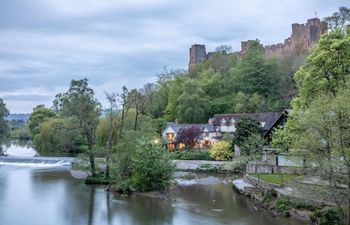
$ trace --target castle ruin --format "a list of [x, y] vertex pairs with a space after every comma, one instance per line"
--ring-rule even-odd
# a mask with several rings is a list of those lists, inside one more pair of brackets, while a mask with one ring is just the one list
[[[303, 24], [296, 23], [292, 24], [292, 32], [291, 36], [284, 40], [284, 43], [281, 43], [264, 46], [264, 52], [266, 56], [281, 56], [290, 51], [308, 51], [312, 49], [318, 41], [325, 30], [322, 28], [322, 24], [319, 18], [307, 19], [307, 23]], [[193, 44], [189, 50], [190, 58], [188, 68], [189, 74], [195, 69], [196, 65], [207, 59], [213, 52], [206, 53], [205, 45], [197, 44]], [[241, 50], [233, 53], [238, 55], [243, 56], [248, 48], [251, 41], [241, 41]]]

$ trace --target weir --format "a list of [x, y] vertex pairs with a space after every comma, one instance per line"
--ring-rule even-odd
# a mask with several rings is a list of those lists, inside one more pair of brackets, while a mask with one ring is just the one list
[[27, 166], [46, 167], [65, 166], [71, 166], [72, 162], [73, 162], [77, 159], [73, 157], [39, 157], [9, 156], [1, 156], [0, 159], [0, 166], [2, 165], [6, 165]]

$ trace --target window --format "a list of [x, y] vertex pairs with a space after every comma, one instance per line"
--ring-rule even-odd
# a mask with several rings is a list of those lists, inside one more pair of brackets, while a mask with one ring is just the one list
[[174, 141], [174, 133], [167, 133], [167, 141]]
[[167, 144], [167, 149], [170, 151], [175, 150], [175, 144]]
[[181, 150], [185, 149], [186, 145], [184, 143], [180, 143], [179, 146], [180, 151]]

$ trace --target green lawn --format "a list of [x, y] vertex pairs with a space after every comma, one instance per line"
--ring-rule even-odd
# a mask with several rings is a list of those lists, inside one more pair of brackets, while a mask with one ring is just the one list
[[301, 175], [289, 174], [248, 174], [256, 178], [260, 179], [265, 182], [268, 183], [276, 184], [280, 185], [290, 181]]

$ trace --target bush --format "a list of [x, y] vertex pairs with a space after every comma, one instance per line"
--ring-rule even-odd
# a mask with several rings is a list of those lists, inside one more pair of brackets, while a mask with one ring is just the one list
[[226, 141], [221, 141], [219, 142], [214, 144], [212, 148], [210, 150], [210, 157], [216, 160], [231, 160], [232, 158], [232, 152], [230, 143]]
[[326, 207], [315, 211], [311, 216], [311, 220], [314, 222], [315, 222], [320, 225], [340, 225], [340, 223], [339, 214], [337, 210], [331, 207]]
[[168, 184], [172, 177], [175, 167], [173, 163], [171, 162], [169, 153], [165, 148], [160, 145], [153, 144], [151, 140], [145, 139], [144, 138], [137, 141], [136, 150], [135, 154], [132, 161], [132, 176], [131, 178], [133, 187], [142, 192], [149, 191], [161, 190]]
[[208, 150], [181, 150], [179, 151], [175, 151], [170, 153], [170, 155], [171, 159], [180, 160], [211, 160], [210, 155]]
[[283, 212], [288, 210], [292, 208], [292, 204], [290, 200], [286, 198], [281, 198], [279, 199], [278, 199], [276, 203], [276, 207], [277, 211]]

